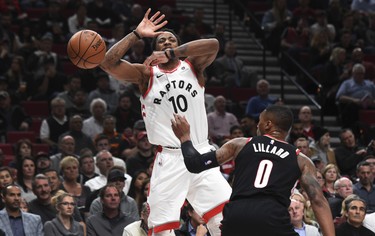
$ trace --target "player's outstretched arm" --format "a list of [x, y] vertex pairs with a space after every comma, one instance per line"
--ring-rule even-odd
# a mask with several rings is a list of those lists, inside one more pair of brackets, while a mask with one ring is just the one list
[[298, 157], [298, 163], [302, 173], [300, 180], [301, 186], [306, 192], [311, 202], [313, 211], [322, 230], [323, 236], [334, 236], [335, 234], [334, 226], [330, 209], [328, 202], [324, 196], [316, 177], [316, 169], [310, 159], [303, 154], [301, 152]]
[[232, 159], [237, 155], [239, 151], [246, 143], [247, 138], [239, 138], [231, 140], [224, 144], [220, 149], [202, 154], [199, 153], [194, 147], [190, 139], [190, 126], [188, 122], [185, 117], [178, 115], [174, 114], [174, 119], [172, 119], [172, 128], [175, 134], [179, 139], [181, 143], [181, 148], [184, 159], [185, 164], [189, 172], [195, 173], [199, 173], [205, 170], [216, 167]]
[[125, 80], [129, 82], [138, 83], [141, 77], [142, 69], [144, 69], [144, 66], [140, 64], [134, 65], [126, 61], [121, 59], [134, 43], [141, 38], [146, 37], [155, 37], [162, 32], [155, 32], [167, 24], [167, 21], [163, 21], [165, 15], [160, 15], [159, 11], [149, 18], [149, 17], [151, 11], [150, 7], [145, 14], [144, 17], [135, 30], [127, 35], [122, 39], [110, 48], [107, 52], [104, 59], [100, 65], [103, 70], [117, 79], [121, 80]]

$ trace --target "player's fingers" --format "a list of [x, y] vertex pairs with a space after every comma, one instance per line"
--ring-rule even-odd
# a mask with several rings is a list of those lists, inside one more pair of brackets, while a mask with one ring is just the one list
[[[168, 22], [167, 20], [163, 21], [162, 23], [158, 24], [155, 26], [155, 30], [157, 30], [165, 26]], [[160, 34], [164, 32], [154, 32], [157, 33], [158, 36]]]
[[156, 12], [150, 19], [150, 21], [154, 21], [156, 19], [158, 19], [156, 18], [160, 15], [160, 11]]
[[145, 14], [144, 17], [146, 19], [148, 19], [149, 13], [151, 12], [151, 8], [148, 8], [148, 9]]
[[155, 21], [157, 23], [161, 22], [165, 17], [165, 16], [163, 13], [162, 15], [158, 17]]

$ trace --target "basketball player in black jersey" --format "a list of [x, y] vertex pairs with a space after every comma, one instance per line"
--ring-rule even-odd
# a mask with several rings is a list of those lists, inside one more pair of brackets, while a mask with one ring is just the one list
[[198, 173], [217, 166], [235, 158], [235, 168], [232, 194], [229, 202], [225, 207], [223, 212], [222, 231], [222, 236], [298, 236], [291, 225], [288, 210], [291, 192], [299, 179], [301, 187], [307, 192], [314, 212], [324, 236], [334, 236], [334, 227], [330, 210], [328, 203], [324, 196], [316, 178], [316, 170], [311, 160], [293, 146], [288, 144], [285, 140], [293, 122], [293, 115], [289, 108], [283, 106], [273, 105], [268, 107], [261, 113], [258, 125], [258, 136], [251, 138], [240, 138], [232, 139], [217, 150], [209, 153], [201, 154], [192, 146], [190, 139], [190, 126], [185, 118], [176, 114], [172, 123], [172, 127], [175, 134], [180, 140], [185, 163], [189, 172]]

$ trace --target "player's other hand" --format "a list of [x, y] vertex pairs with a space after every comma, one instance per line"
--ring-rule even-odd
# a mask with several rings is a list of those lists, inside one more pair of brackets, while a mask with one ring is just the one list
[[171, 120], [172, 125], [172, 129], [177, 138], [180, 139], [181, 143], [186, 142], [184, 141], [190, 140], [190, 126], [188, 122], [185, 117], [177, 114], [174, 114], [174, 119]]
[[163, 20], [165, 17], [165, 15], [160, 15], [161, 13], [159, 11], [149, 18], [149, 15], [151, 11], [150, 7], [146, 12], [143, 19], [142, 20], [139, 24], [136, 29], [137, 33], [142, 37], [154, 37], [162, 33], [163, 32], [155, 32], [165, 26], [168, 22], [169, 21]]
[[143, 64], [147, 66], [153, 66], [161, 64], [167, 63], [169, 60], [165, 54], [165, 52], [163, 51], [154, 51], [144, 62]]

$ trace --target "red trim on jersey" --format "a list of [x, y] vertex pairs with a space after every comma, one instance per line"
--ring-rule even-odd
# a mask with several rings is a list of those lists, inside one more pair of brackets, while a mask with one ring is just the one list
[[247, 143], [251, 141], [252, 139], [252, 137], [249, 137], [246, 142]]
[[153, 84], [153, 76], [154, 74], [153, 67], [150, 67], [150, 77], [147, 91], [142, 95], [143, 99], [145, 99], [147, 95], [151, 89], [151, 88]]
[[[189, 65], [193, 73], [197, 79], [198, 81], [198, 85], [199, 83], [198, 76], [192, 63], [187, 59], [183, 60]], [[205, 86], [200, 86], [203, 87]]]
[[152, 235], [152, 231], [154, 234], [159, 233], [163, 231], [177, 229], [180, 227], [180, 222], [178, 221], [174, 222], [169, 222], [165, 224], [156, 226], [151, 229], [149, 229], [148, 234], [148, 235]]
[[301, 150], [297, 149], [296, 150], [296, 155], [298, 156], [300, 154]]
[[181, 65], [181, 61], [180, 59], [178, 65], [174, 68], [173, 68], [170, 70], [165, 70], [161, 68], [158, 66], [157, 66], [161, 72], [166, 73], [172, 73], [176, 71], [179, 67]]
[[224, 202], [207, 212], [202, 216], [202, 217], [206, 223], [213, 217], [221, 212], [222, 212], [223, 209], [226, 203], [230, 202], [229, 201], [225, 201], [227, 202]]
[[290, 144], [289, 143], [283, 140], [281, 140], [271, 136], [272, 135], [264, 134], [264, 136], [266, 136], [270, 138], [278, 141], [286, 144]]

